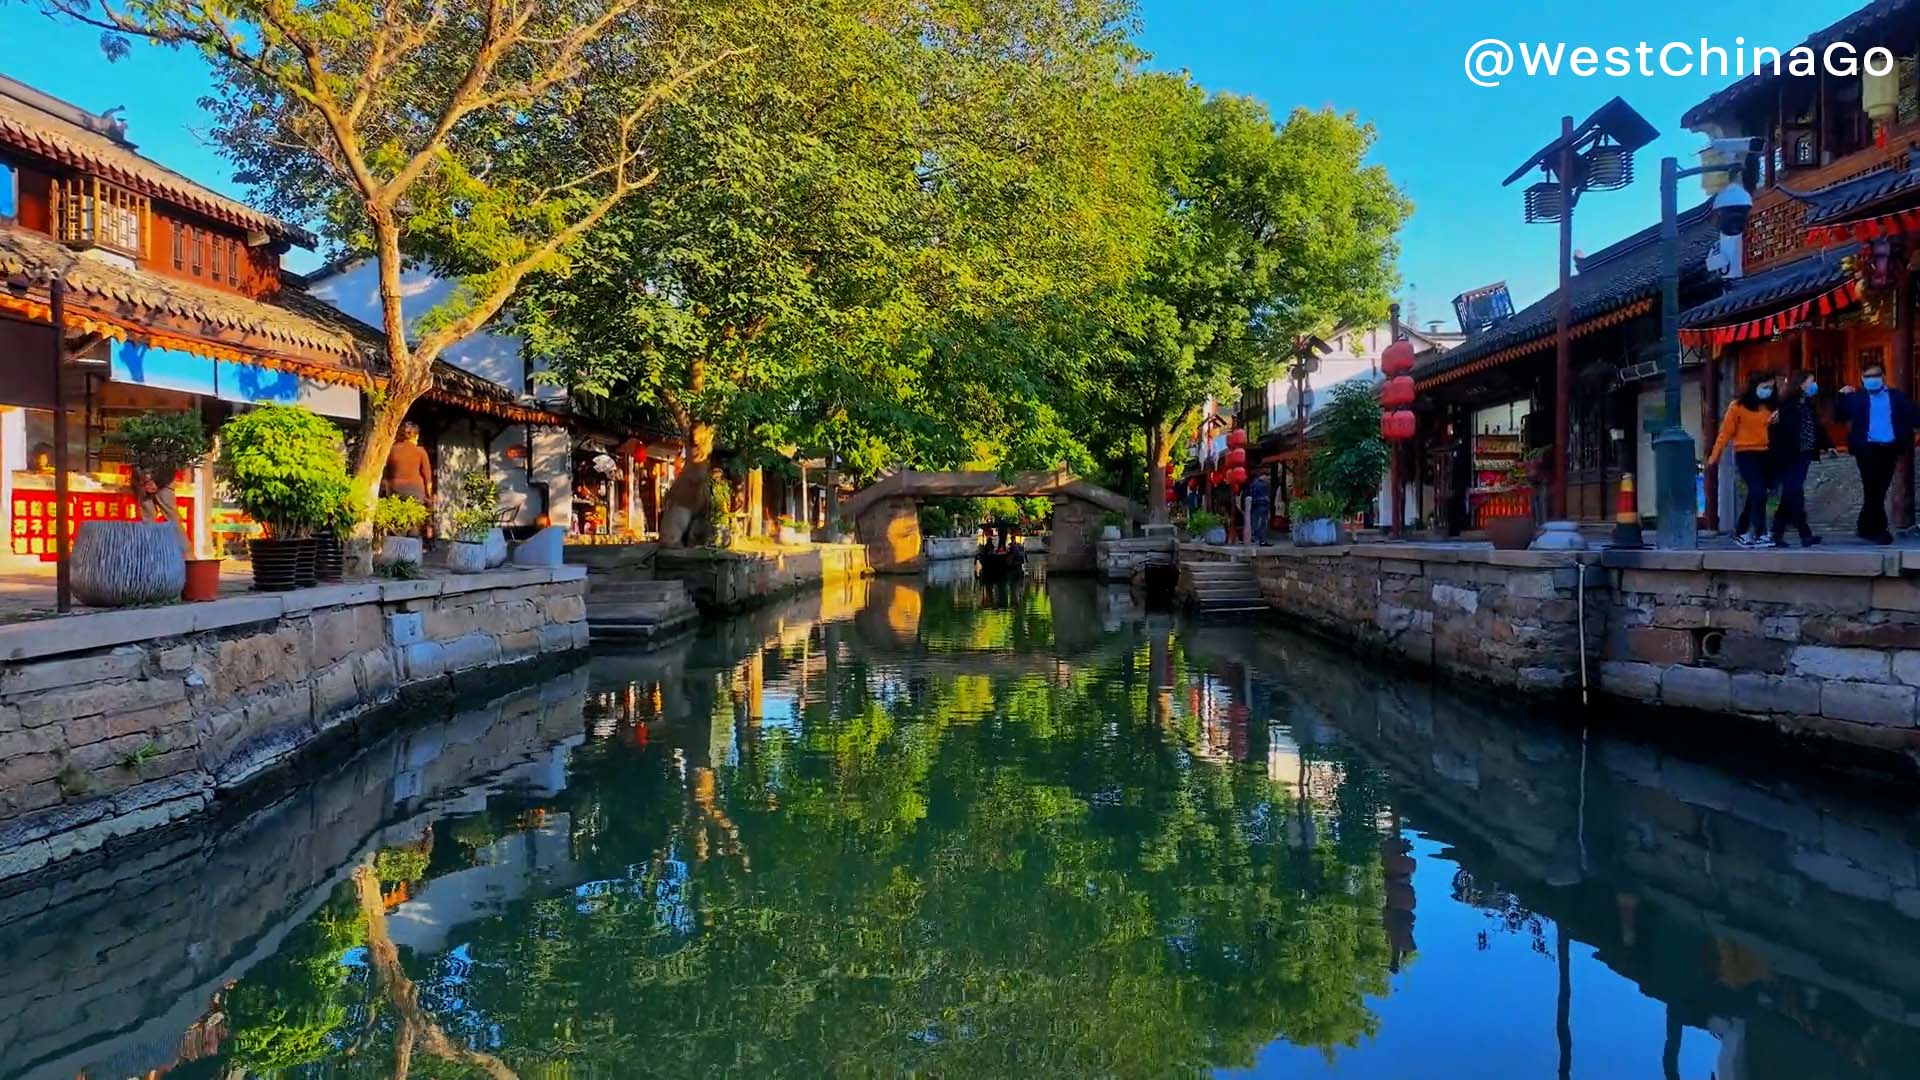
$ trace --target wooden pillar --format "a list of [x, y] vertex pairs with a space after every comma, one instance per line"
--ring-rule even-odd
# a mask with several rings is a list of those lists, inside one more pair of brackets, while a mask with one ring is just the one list
[[[1896, 252], [1894, 323], [1887, 383], [1909, 394], [1913, 392], [1912, 377], [1914, 336], [1913, 321], [1916, 281], [1904, 255]], [[1900, 448], [1891, 494], [1890, 521], [1895, 530], [1914, 525], [1913, 479], [1913, 446], [1909, 443]]]
[[1553, 443], [1548, 515], [1552, 520], [1565, 520], [1568, 515], [1567, 494], [1569, 467], [1569, 398], [1571, 387], [1570, 296], [1573, 202], [1575, 194], [1572, 175], [1575, 157], [1572, 146], [1573, 122], [1570, 115], [1562, 120], [1562, 151], [1556, 169], [1560, 186], [1561, 214], [1559, 224], [1559, 285], [1555, 303], [1556, 349], [1554, 372]]
[[[1716, 438], [1719, 415], [1719, 368], [1724, 361], [1722, 356], [1709, 355], [1704, 363], [1701, 402], [1701, 416], [1703, 459], [1705, 449], [1711, 447]], [[1705, 466], [1704, 479], [1706, 508], [1705, 514], [1709, 527], [1719, 531], [1718, 464], [1710, 464]]]

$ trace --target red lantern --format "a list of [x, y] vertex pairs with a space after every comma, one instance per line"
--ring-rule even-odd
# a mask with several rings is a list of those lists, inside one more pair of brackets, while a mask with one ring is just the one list
[[1383, 437], [1391, 441], [1404, 441], [1414, 437], [1416, 425], [1416, 418], [1412, 412], [1404, 410], [1394, 410], [1382, 414], [1381, 429]]
[[1388, 379], [1381, 385], [1380, 402], [1383, 407], [1389, 410], [1403, 409], [1411, 405], [1415, 398], [1415, 382], [1410, 376], [1400, 375]]
[[1383, 351], [1381, 358], [1381, 369], [1384, 374], [1390, 377], [1409, 375], [1413, 369], [1415, 360], [1415, 350], [1411, 343], [1405, 340], [1397, 340]]
[[1243, 467], [1235, 467], [1228, 470], [1227, 475], [1227, 482], [1236, 488], [1245, 484], [1247, 480], [1247, 470]]
[[1244, 429], [1234, 429], [1227, 434], [1226, 441], [1228, 447], [1237, 449], [1245, 446], [1247, 441], [1247, 437]]
[[1246, 451], [1240, 447], [1229, 450], [1224, 459], [1224, 464], [1228, 469], [1245, 466], [1247, 458]]

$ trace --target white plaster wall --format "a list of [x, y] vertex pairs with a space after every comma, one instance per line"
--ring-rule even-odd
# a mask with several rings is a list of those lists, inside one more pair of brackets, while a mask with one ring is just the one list
[[[521, 339], [510, 333], [482, 331], [459, 341], [442, 354], [446, 361], [519, 394], [529, 391]], [[382, 322], [375, 261], [367, 258], [312, 283], [307, 291], [340, 310], [376, 327]], [[415, 321], [450, 297], [456, 284], [436, 277], [425, 269], [414, 268], [402, 275], [404, 305], [410, 319]], [[530, 389], [537, 398], [550, 401], [566, 397], [563, 388], [534, 381]]]
[[549, 517], [551, 524], [572, 528], [571, 480], [572, 472], [572, 445], [568, 432], [543, 427], [534, 429], [532, 461], [532, 476], [534, 481], [547, 483], [550, 498]]

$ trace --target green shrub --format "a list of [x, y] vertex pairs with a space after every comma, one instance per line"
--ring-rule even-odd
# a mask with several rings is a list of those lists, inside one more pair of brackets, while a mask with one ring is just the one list
[[257, 406], [230, 419], [221, 429], [221, 474], [242, 510], [275, 537], [296, 537], [325, 526], [337, 503], [351, 489], [341, 434], [332, 423], [300, 406]]
[[1317, 494], [1325, 494], [1337, 500], [1344, 517], [1361, 511], [1376, 498], [1389, 463], [1389, 448], [1380, 430], [1381, 411], [1373, 384], [1355, 378], [1335, 385], [1323, 413], [1321, 445], [1312, 458], [1311, 471], [1312, 486]]
[[1290, 518], [1295, 523], [1326, 519], [1339, 521], [1348, 516], [1342, 501], [1338, 496], [1326, 493], [1316, 493], [1294, 500], [1291, 507]]
[[108, 440], [123, 449], [133, 466], [149, 474], [160, 486], [170, 484], [177, 473], [196, 467], [202, 462], [209, 449], [209, 439], [197, 415], [186, 412], [147, 412], [126, 419]]
[[952, 528], [952, 518], [944, 508], [932, 505], [923, 505], [919, 511], [919, 523], [922, 534], [932, 536], [946, 536]]
[[424, 504], [413, 499], [386, 495], [376, 502], [373, 517], [374, 530], [379, 534], [385, 536], [414, 534], [425, 524], [429, 516], [429, 510]]
[[1189, 514], [1186, 525], [1189, 537], [1196, 538], [1204, 537], [1206, 533], [1225, 524], [1225, 520], [1221, 515], [1205, 510], [1196, 510]]

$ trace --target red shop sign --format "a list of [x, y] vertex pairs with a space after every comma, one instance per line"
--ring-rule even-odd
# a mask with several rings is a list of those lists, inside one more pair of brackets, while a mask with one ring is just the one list
[[[57, 557], [55, 492], [39, 490], [15, 490], [11, 500], [10, 549], [13, 554], [38, 556], [42, 562], [54, 562]], [[70, 535], [81, 523], [92, 520], [139, 520], [139, 515], [133, 496], [124, 492], [69, 492], [68, 530]], [[191, 538], [194, 518], [194, 499], [180, 496], [175, 502], [182, 530]]]

